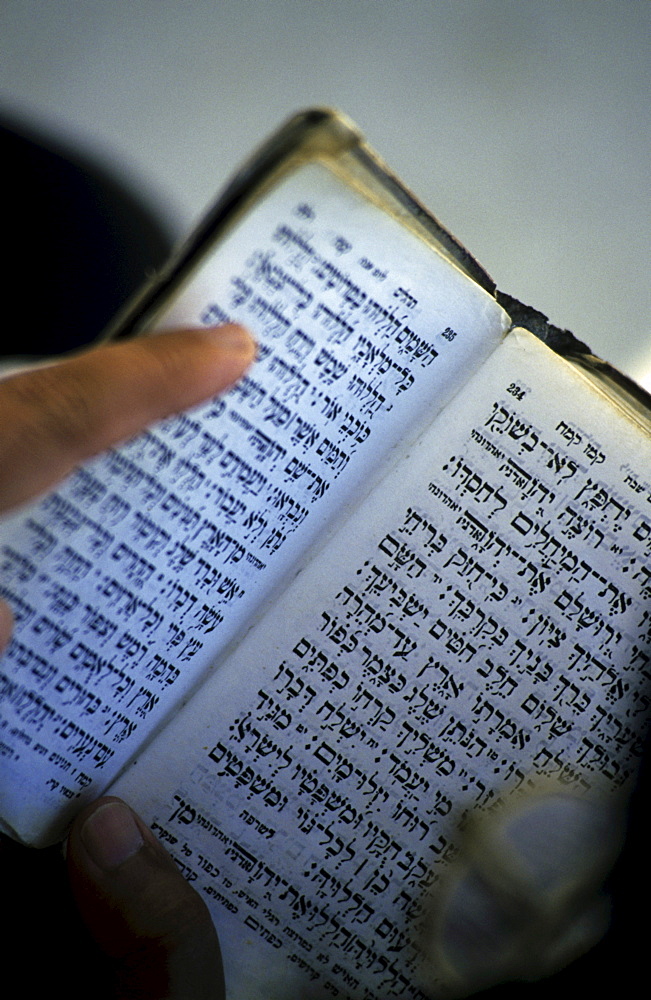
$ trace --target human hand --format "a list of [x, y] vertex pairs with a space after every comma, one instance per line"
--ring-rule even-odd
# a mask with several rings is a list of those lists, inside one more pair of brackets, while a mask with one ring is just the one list
[[[58, 849], [35, 852], [6, 840], [0, 846], [4, 912], [11, 919], [2, 940], [10, 952], [33, 957], [21, 974], [30, 995], [63, 992], [67, 998], [81, 996], [149, 1000], [219, 1000], [224, 994], [217, 936], [205, 905], [143, 822], [119, 799], [105, 798], [85, 808], [72, 825], [68, 843], [68, 883]], [[255, 357], [255, 344], [241, 327], [229, 326], [218, 329], [186, 330], [95, 348], [75, 357], [0, 381], [0, 513], [39, 495], [93, 455], [132, 436], [152, 422], [188, 408], [221, 391], [238, 379]], [[0, 601], [0, 650], [9, 642], [12, 628], [11, 611]]]
[[0, 877], [2, 881], [4, 921], [1, 941], [6, 968], [15, 968], [19, 992], [27, 996], [63, 996], [68, 1000], [163, 1000], [225, 1000], [219, 943], [207, 908], [198, 893], [185, 881], [174, 862], [141, 820], [121, 800], [107, 796], [84, 808], [71, 827], [65, 861], [60, 846], [39, 850], [26, 848], [0, 835]]
[[[127, 439], [157, 420], [192, 407], [235, 383], [254, 359], [255, 345], [249, 334], [236, 324], [223, 327], [178, 331], [98, 347], [69, 359], [0, 380], [0, 514], [40, 494], [70, 473], [75, 467], [92, 456]], [[0, 601], [0, 651], [11, 635], [12, 619], [8, 607]]]
[[113, 995], [121, 1000], [133, 997], [145, 1000], [223, 1000], [224, 989], [220, 950], [216, 932], [207, 908], [198, 893], [185, 881], [172, 859], [139, 817], [122, 800], [106, 796], [82, 811], [73, 824], [67, 843], [67, 865], [72, 894], [82, 920], [100, 951], [109, 960], [113, 981]]

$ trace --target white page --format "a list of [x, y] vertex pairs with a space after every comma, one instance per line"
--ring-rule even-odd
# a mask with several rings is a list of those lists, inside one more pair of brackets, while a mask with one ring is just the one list
[[578, 791], [626, 788], [636, 770], [648, 713], [648, 574], [644, 562], [651, 538], [651, 443], [631, 422], [604, 404], [603, 394], [528, 334], [518, 331], [500, 347], [470, 384], [271, 610], [196, 698], [114, 789], [143, 814], [209, 904], [221, 936], [231, 1000], [384, 996], [418, 997], [420, 950], [413, 940], [429, 887], [455, 852], [456, 828], [463, 811], [488, 804], [540, 774]]
[[2, 593], [15, 609], [18, 628], [0, 672], [3, 809], [5, 824], [27, 840], [57, 838], [82, 802], [97, 795], [202, 677], [280, 580], [300, 569], [302, 556], [334, 515], [347, 507], [368, 487], [393, 446], [415, 434], [503, 336], [509, 318], [486, 293], [408, 231], [319, 165], [308, 165], [283, 181], [278, 189], [261, 201], [208, 259], [160, 325], [212, 323], [229, 317], [249, 324], [260, 341], [260, 357], [250, 374], [226, 397], [162, 425], [87, 466], [43, 502], [2, 522], [0, 533]]

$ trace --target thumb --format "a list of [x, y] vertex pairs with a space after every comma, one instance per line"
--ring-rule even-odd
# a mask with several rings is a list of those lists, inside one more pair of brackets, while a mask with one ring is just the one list
[[171, 858], [139, 817], [122, 800], [106, 796], [82, 811], [75, 821], [69, 836], [67, 857], [71, 887], [82, 919], [98, 946], [111, 962], [115, 977], [115, 997], [119, 1000], [224, 1000], [224, 990], [220, 951], [216, 933], [205, 903], [184, 879]]

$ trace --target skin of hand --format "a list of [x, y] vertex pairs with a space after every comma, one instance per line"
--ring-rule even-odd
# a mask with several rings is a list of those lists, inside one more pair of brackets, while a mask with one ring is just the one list
[[[59, 847], [35, 852], [2, 837], [0, 848], [4, 912], [8, 920], [2, 936], [7, 955], [33, 956], [19, 975], [27, 995], [93, 996], [123, 1000], [222, 1000], [224, 991], [219, 942], [206, 906], [141, 819], [121, 799], [106, 797], [86, 807], [74, 821], [68, 837], [66, 862]], [[0, 381], [0, 512], [8, 511], [48, 489], [88, 458], [131, 437], [155, 421], [194, 406], [234, 384], [255, 358], [255, 345], [249, 334], [237, 325], [216, 328], [176, 331], [103, 347]], [[11, 637], [12, 617], [9, 608], [0, 601], [0, 651]]]

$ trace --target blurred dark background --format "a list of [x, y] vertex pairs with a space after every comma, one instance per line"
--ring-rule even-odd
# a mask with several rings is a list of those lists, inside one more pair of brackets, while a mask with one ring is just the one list
[[85, 156], [50, 136], [16, 120], [0, 122], [0, 158], [5, 196], [2, 225], [7, 253], [5, 259], [3, 325], [0, 352], [6, 356], [39, 357], [74, 350], [98, 338], [121, 305], [169, 255], [173, 235], [151, 208], [92, 156]]

